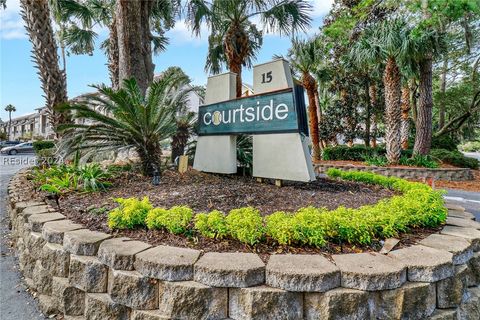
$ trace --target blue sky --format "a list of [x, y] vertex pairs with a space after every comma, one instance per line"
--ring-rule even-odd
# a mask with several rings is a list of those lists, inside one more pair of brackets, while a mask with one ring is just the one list
[[[31, 45], [27, 38], [19, 12], [19, 0], [7, 0], [7, 10], [0, 10], [0, 108], [0, 116], [3, 121], [8, 120], [8, 113], [4, 111], [5, 105], [10, 104], [16, 106], [17, 112], [12, 115], [13, 117], [23, 115], [31, 112], [35, 109], [44, 105], [43, 93], [34, 65], [31, 61]], [[174, 29], [168, 32], [170, 43], [165, 52], [154, 57], [155, 73], [159, 73], [170, 66], [179, 66], [190, 76], [195, 84], [205, 84], [208, 76], [204, 71], [204, 66], [207, 50], [207, 29], [203, 32], [201, 38], [195, 38], [187, 28], [183, 21], [178, 21]], [[69, 98], [91, 91], [90, 84], [109, 83], [106, 55], [100, 50], [96, 50], [92, 56], [85, 55], [81, 56], [72, 55], [67, 58], [67, 82]], [[270, 60], [274, 54], [286, 54], [291, 40], [274, 34], [264, 36], [264, 44], [257, 58], [257, 62], [261, 63]], [[329, 10], [333, 0], [311, 0], [314, 7], [312, 14], [313, 22], [311, 28], [305, 36], [313, 35], [322, 23], [323, 17]], [[107, 29], [98, 29], [98, 44], [107, 36]], [[252, 74], [250, 70], [245, 70], [243, 76], [244, 82], [251, 83]]]

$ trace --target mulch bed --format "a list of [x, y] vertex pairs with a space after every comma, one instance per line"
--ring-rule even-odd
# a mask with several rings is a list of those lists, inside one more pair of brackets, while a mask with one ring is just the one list
[[[375, 186], [323, 178], [311, 183], [288, 183], [280, 189], [271, 183], [259, 183], [251, 177], [227, 176], [201, 173], [192, 170], [183, 175], [173, 171], [165, 171], [159, 186], [152, 185], [150, 180], [137, 174], [126, 173], [116, 178], [108, 192], [84, 193], [71, 193], [60, 199], [60, 210], [67, 218], [84, 225], [90, 229], [112, 234], [119, 237], [123, 236], [147, 242], [153, 245], [167, 245], [193, 248], [207, 252], [211, 251], [222, 252], [257, 252], [265, 261], [272, 253], [296, 253], [300, 254], [317, 253], [326, 255], [381, 250], [382, 241], [375, 241], [369, 246], [360, 247], [347, 244], [331, 243], [322, 248], [309, 247], [281, 246], [269, 239], [265, 242], [252, 247], [231, 239], [216, 240], [207, 238], [195, 233], [188, 236], [171, 234], [161, 230], [136, 229], [132, 230], [110, 230], [107, 225], [107, 212], [116, 206], [113, 199], [119, 197], [139, 197], [148, 196], [154, 206], [168, 208], [175, 205], [187, 205], [197, 212], [206, 212], [216, 209], [227, 213], [231, 209], [248, 206], [257, 207], [264, 216], [277, 211], [293, 211], [306, 206], [324, 207], [334, 209], [340, 206], [355, 208], [365, 205], [377, 203], [381, 199], [393, 196], [395, 192]], [[397, 247], [407, 246], [439, 230], [437, 229], [418, 229], [398, 237], [401, 241]], [[104, 213], [98, 214], [92, 213], [92, 208], [104, 208]]]

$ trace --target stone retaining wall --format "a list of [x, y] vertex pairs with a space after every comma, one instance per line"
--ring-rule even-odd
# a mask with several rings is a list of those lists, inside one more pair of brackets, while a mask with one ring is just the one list
[[197, 250], [164, 246], [153, 247], [145, 243], [89, 230], [69, 220], [44, 203], [32, 200], [21, 189], [28, 185], [22, 172], [15, 176], [9, 185], [10, 215], [21, 270], [29, 287], [38, 292], [39, 305], [45, 314], [64, 314], [66, 319], [121, 319], [142, 320], [165, 319], [415, 319], [480, 319], [480, 224], [472, 220], [472, 216], [460, 207], [449, 206], [448, 225], [438, 234], [433, 234], [416, 245], [391, 252], [387, 255], [368, 253], [334, 255], [331, 260], [319, 255], [272, 255], [266, 265], [255, 253], [202, 253]]
[[315, 173], [324, 173], [331, 168], [336, 168], [347, 171], [365, 171], [388, 176], [395, 176], [400, 178], [421, 180], [427, 178], [433, 178], [436, 180], [445, 180], [458, 181], [473, 180], [474, 177], [471, 169], [465, 168], [419, 168], [399, 167], [395, 168], [391, 167], [364, 166], [356, 165], [329, 164], [315, 164]]

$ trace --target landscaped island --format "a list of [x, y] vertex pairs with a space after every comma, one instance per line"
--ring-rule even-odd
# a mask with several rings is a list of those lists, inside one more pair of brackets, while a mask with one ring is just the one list
[[323, 178], [311, 183], [288, 183], [283, 189], [267, 183], [258, 183], [253, 178], [205, 174], [190, 170], [185, 175], [169, 170], [165, 171], [159, 186], [151, 184], [149, 179], [131, 172], [122, 172], [122, 167], [113, 167], [104, 171], [98, 167], [97, 187], [88, 189], [89, 184], [77, 182], [77, 186], [58, 185], [58, 181], [82, 181], [87, 167], [75, 170], [71, 165], [34, 171], [32, 176], [33, 184], [45, 191], [38, 195], [51, 197], [52, 189], [58, 191], [59, 199], [53, 206], [68, 218], [93, 230], [110, 233], [118, 237], [125, 236], [155, 245], [164, 244], [211, 251], [232, 252], [239, 251], [266, 254], [286, 252], [306, 253], [313, 252], [329, 254], [380, 250], [384, 239], [391, 237], [400, 237], [400, 248], [437, 231], [446, 218], [446, 211], [443, 206], [442, 192], [433, 190], [426, 185], [395, 178], [389, 178], [370, 173], [348, 172], [332, 169], [328, 171], [328, 178]]
[[[368, 173], [329, 171], [330, 178], [308, 185], [294, 185], [283, 188], [230, 178], [193, 173], [182, 176], [164, 171], [164, 185], [146, 187], [130, 173], [119, 173], [119, 168], [106, 171], [95, 164], [77, 167], [54, 168], [49, 171], [23, 172], [14, 178], [9, 187], [14, 242], [19, 254], [20, 268], [29, 287], [37, 292], [40, 307], [44, 313], [91, 319], [236, 319], [389, 319], [476, 319], [480, 314], [480, 225], [472, 220], [472, 215], [459, 206], [444, 205], [440, 192], [433, 190], [427, 185]], [[222, 193], [233, 192], [227, 182], [232, 179], [239, 188], [231, 197], [238, 197], [241, 190], [257, 187], [271, 192], [276, 196], [284, 192], [291, 206], [291, 212], [277, 212], [278, 208], [235, 207], [243, 200], [224, 200], [229, 206], [221, 207], [226, 213], [216, 211], [214, 200], [203, 215], [202, 203], [190, 201], [191, 207], [178, 205], [173, 196], [179, 196], [178, 201], [188, 201], [168, 183], [169, 179], [182, 187], [183, 178], [193, 187], [197, 183], [201, 193], [207, 179], [215, 190], [215, 181], [224, 187]], [[378, 193], [349, 208], [322, 209], [293, 202], [295, 192], [319, 192], [323, 185], [329, 186], [325, 192], [332, 194], [352, 188], [361, 194]], [[413, 238], [390, 251], [377, 253], [374, 242], [387, 237], [415, 232], [417, 227], [425, 227], [430, 235]], [[82, 193], [96, 205], [88, 207], [82, 201], [84, 223], [60, 213], [55, 198], [63, 209], [70, 199], [79, 199]], [[117, 182], [126, 183], [128, 177], [136, 197], [115, 200], [106, 196], [115, 192]], [[159, 201], [138, 197], [156, 188], [161, 197], [172, 194], [162, 209]], [[26, 188], [34, 178], [47, 180], [40, 188], [48, 193], [37, 193], [34, 188]], [[110, 225], [115, 231], [100, 232], [91, 230], [97, 221]], [[184, 241], [174, 244], [161, 242], [174, 236]], [[364, 250], [373, 252], [350, 253]], [[42, 198], [48, 196], [48, 205]], [[206, 239], [218, 246], [209, 245]]]

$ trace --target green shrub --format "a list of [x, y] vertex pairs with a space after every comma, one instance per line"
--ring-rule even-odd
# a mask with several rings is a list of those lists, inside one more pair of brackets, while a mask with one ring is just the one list
[[39, 141], [34, 141], [33, 143], [33, 147], [35, 151], [35, 152], [39, 152], [41, 150], [54, 148], [55, 146], [55, 145], [54, 141], [50, 140], [41, 140]]
[[293, 229], [294, 231], [293, 240], [298, 243], [311, 245], [319, 247], [324, 245], [326, 241], [324, 237], [325, 233], [326, 226], [321, 218], [323, 214], [322, 209], [318, 209], [313, 207], [307, 207], [299, 210], [293, 215], [292, 219]]
[[402, 156], [400, 159], [399, 163], [402, 165], [411, 166], [421, 167], [432, 168], [438, 168], [439, 164], [435, 161], [428, 155], [424, 156], [424, 155], [417, 154], [411, 157]]
[[228, 231], [231, 237], [240, 241], [248, 244], [253, 245], [260, 241], [264, 234], [263, 220], [258, 210], [254, 208], [250, 207], [234, 209], [229, 212], [226, 218], [226, 223]]
[[276, 241], [282, 245], [288, 245], [292, 243], [294, 239], [294, 230], [293, 215], [289, 213], [279, 211], [265, 217], [265, 228], [266, 234]]
[[480, 152], [480, 141], [470, 141], [465, 143], [460, 146], [460, 149], [465, 152]]
[[388, 165], [388, 161], [386, 157], [384, 156], [380, 156], [376, 155], [378, 156], [365, 156], [365, 163], [369, 165], [370, 166], [378, 166], [382, 167]]
[[141, 226], [145, 226], [145, 221], [148, 212], [152, 209], [152, 205], [149, 201], [148, 197], [145, 197], [141, 200], [134, 198], [118, 198], [114, 200], [119, 206], [108, 213], [108, 226], [113, 229], [129, 229]]
[[49, 148], [47, 149], [42, 149], [36, 152], [37, 159], [38, 165], [43, 166], [52, 166], [55, 162], [55, 148]]
[[366, 157], [380, 156], [385, 155], [386, 152], [384, 148], [376, 147], [378, 148], [372, 148], [361, 145], [355, 145], [351, 147], [344, 145], [341, 145], [333, 147], [328, 147], [323, 149], [322, 156], [323, 160], [335, 160], [358, 161], [364, 161]]
[[224, 214], [217, 210], [215, 210], [207, 214], [201, 212], [195, 216], [195, 228], [204, 236], [209, 238], [213, 238], [220, 239], [224, 237], [228, 234], [227, 226]]
[[102, 169], [99, 164], [95, 163], [93, 164], [87, 164], [84, 166], [79, 168], [79, 172], [80, 178], [83, 184], [83, 190], [88, 191], [93, 191], [104, 190], [112, 185], [107, 180], [112, 177], [109, 172]]
[[479, 169], [479, 161], [473, 158], [467, 157], [459, 151], [451, 151], [443, 149], [432, 149], [430, 152], [430, 156], [435, 159], [442, 162], [458, 167], [474, 169]]
[[457, 145], [460, 144], [458, 140], [447, 135], [441, 135], [443, 136], [436, 137], [432, 137], [431, 148], [434, 149], [443, 149], [451, 151], [456, 151], [457, 149]]
[[179, 234], [184, 233], [188, 230], [188, 227], [192, 219], [193, 215], [192, 209], [186, 206], [175, 206], [169, 209], [156, 208], [149, 211], [146, 218], [146, 224], [149, 229], [165, 229], [171, 233], [175, 234]]

